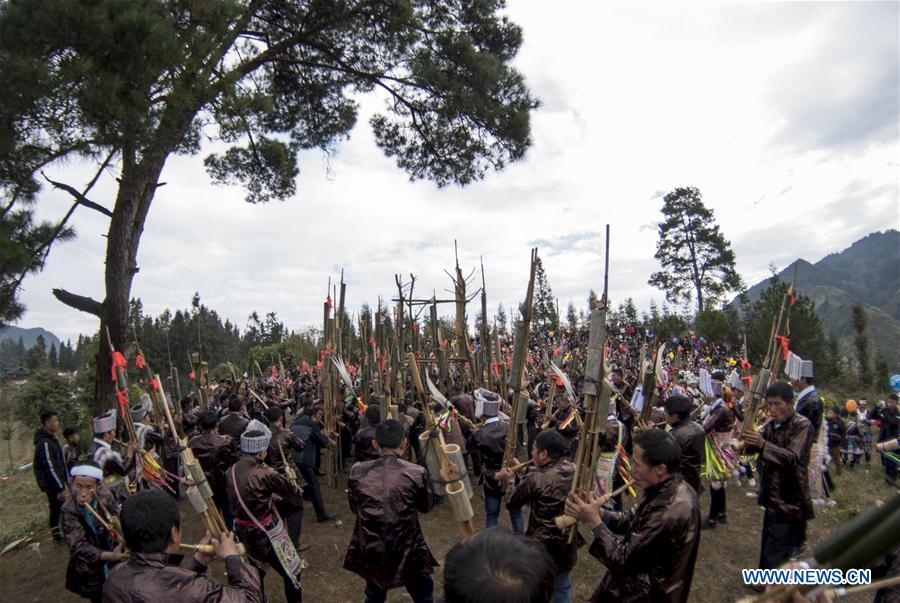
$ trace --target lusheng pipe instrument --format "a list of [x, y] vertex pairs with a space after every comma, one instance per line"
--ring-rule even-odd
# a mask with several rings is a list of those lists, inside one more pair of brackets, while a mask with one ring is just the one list
[[[581, 425], [578, 446], [575, 457], [575, 471], [569, 492], [575, 494], [584, 500], [588, 500], [592, 489], [594, 465], [599, 452], [599, 440], [608, 414], [610, 399], [610, 389], [602, 373], [607, 367], [603, 366], [607, 334], [608, 282], [609, 252], [609, 225], [606, 225], [606, 234], [604, 280], [603, 293], [591, 310], [590, 327], [584, 376], [584, 400], [585, 418]], [[567, 520], [559, 519], [557, 521], [572, 521], [569, 534], [570, 543], [575, 533], [574, 517]]]
[[[212, 537], [220, 538], [222, 534], [229, 531], [221, 514], [213, 499], [212, 491], [201, 466], [190, 448], [186, 437], [178, 438], [179, 455], [181, 462], [182, 470], [187, 478], [191, 480], [192, 484], [186, 488], [186, 493], [192, 507], [202, 518], [207, 529]], [[167, 421], [173, 434], [177, 434], [173, 418], [168, 405], [163, 405]], [[160, 388], [160, 392], [164, 396], [158, 373], [155, 377]], [[239, 552], [242, 556], [244, 552], [242, 545], [238, 545]]]
[[462, 536], [466, 537], [475, 533], [475, 528], [472, 519], [474, 515], [460, 469], [449, 457], [445, 448], [445, 443], [442, 429], [436, 423], [422, 381], [414, 353], [409, 352], [406, 357], [415, 387], [422, 403], [428, 437], [428, 446], [439, 461], [441, 478], [445, 484], [446, 496], [455, 517], [459, 523]]
[[793, 278], [792, 282], [784, 294], [777, 318], [773, 323], [764, 363], [760, 370], [751, 382], [750, 390], [747, 394], [749, 401], [738, 437], [741, 439], [752, 430], [757, 416], [765, 399], [765, 393], [772, 380], [777, 377], [783, 357], [782, 347], [784, 346], [790, 310], [793, 303], [797, 277], [797, 264], [795, 263]]
[[525, 300], [520, 308], [521, 319], [516, 334], [515, 349], [512, 364], [513, 369], [512, 374], [513, 382], [510, 423], [505, 446], [502, 467], [508, 467], [518, 463], [514, 456], [519, 443], [519, 424], [525, 422], [525, 414], [527, 403], [527, 393], [523, 404], [524, 375], [526, 362], [527, 344], [529, 339], [533, 306], [534, 289], [538, 259], [537, 248], [533, 248], [531, 254], [530, 277], [526, 293]]
[[[634, 485], [635, 480], [629, 480], [614, 491], [593, 499], [593, 502], [599, 506], [607, 503], [608, 501], [621, 494]], [[567, 515], [556, 516], [554, 520], [556, 525], [560, 530], [564, 530], [573, 526], [577, 523], [576, 519]]]

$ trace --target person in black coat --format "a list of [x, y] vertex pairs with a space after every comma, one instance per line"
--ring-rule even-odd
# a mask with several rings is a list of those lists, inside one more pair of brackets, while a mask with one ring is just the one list
[[329, 521], [336, 516], [327, 512], [322, 501], [315, 469], [321, 449], [330, 445], [328, 437], [322, 430], [323, 426], [321, 422], [323, 413], [321, 406], [308, 407], [293, 422], [290, 429], [305, 444], [302, 451], [291, 450], [294, 461], [307, 485], [305, 489], [305, 494], [312, 502], [317, 518], [320, 523]]
[[66, 486], [68, 479], [68, 473], [62, 448], [55, 434], [61, 428], [58, 413], [52, 410], [43, 410], [40, 415], [41, 425], [35, 432], [33, 440], [35, 447], [33, 462], [33, 468], [38, 488], [47, 495], [49, 510], [49, 524], [53, 531], [54, 542], [59, 543], [63, 542], [62, 536], [59, 530], [60, 513], [67, 494]]

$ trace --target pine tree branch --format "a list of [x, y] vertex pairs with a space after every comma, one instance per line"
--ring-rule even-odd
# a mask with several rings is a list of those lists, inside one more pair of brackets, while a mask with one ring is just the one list
[[92, 298], [71, 293], [63, 289], [56, 288], [51, 291], [58, 300], [66, 305], [75, 309], [101, 318], [103, 313], [103, 304]]
[[77, 203], [94, 210], [110, 218], [114, 217], [112, 211], [96, 203], [91, 201], [73, 187], [63, 183], [54, 181], [47, 177], [45, 173], [41, 170], [41, 175], [54, 187], [69, 193], [73, 197], [75, 198]]

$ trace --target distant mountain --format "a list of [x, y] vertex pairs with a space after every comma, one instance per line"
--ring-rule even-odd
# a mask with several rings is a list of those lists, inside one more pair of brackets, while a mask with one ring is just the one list
[[31, 348], [39, 335], [43, 335], [47, 351], [54, 343], [58, 349], [61, 343], [58, 337], [52, 333], [42, 328], [22, 328], [14, 326], [8, 326], [0, 328], [0, 341], [7, 339], [17, 341], [21, 336], [26, 349]]
[[[816, 302], [816, 310], [827, 334], [836, 336], [847, 344], [852, 345], [853, 330], [850, 311], [855, 303], [862, 303], [866, 313], [873, 362], [882, 354], [892, 370], [900, 369], [900, 260], [900, 231], [892, 230], [873, 233], [855, 242], [848, 248], [838, 253], [833, 253], [814, 264], [800, 258], [776, 275], [779, 279], [789, 283], [792, 278], [795, 264], [798, 265], [798, 290]], [[755, 301], [769, 286], [769, 278], [748, 289], [751, 300]]]

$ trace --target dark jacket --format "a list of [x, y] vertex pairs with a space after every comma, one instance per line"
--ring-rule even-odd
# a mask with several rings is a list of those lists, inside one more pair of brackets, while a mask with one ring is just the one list
[[495, 478], [495, 473], [501, 469], [509, 426], [508, 422], [500, 420], [483, 426], [472, 434], [471, 441], [480, 453], [483, 465], [484, 487], [485, 495], [499, 498], [502, 494], [500, 484]]
[[249, 422], [249, 418], [244, 412], [230, 412], [220, 420], [219, 427], [219, 432], [232, 438], [239, 441], [242, 434], [245, 430]]
[[299, 439], [297, 435], [290, 430], [281, 427], [271, 426], [272, 435], [268, 449], [266, 460], [266, 464], [274, 469], [281, 474], [285, 474], [285, 461], [292, 462], [294, 452], [302, 453], [305, 447], [304, 443]]
[[322, 424], [311, 417], [307, 415], [300, 415], [292, 424], [290, 429], [304, 445], [303, 452], [291, 451], [296, 464], [311, 467], [315, 466], [320, 453], [320, 449], [328, 446], [329, 442], [322, 432]]
[[420, 576], [432, 573], [432, 569], [438, 565], [425, 542], [418, 519], [418, 512], [427, 513], [433, 506], [432, 496], [426, 487], [427, 477], [424, 467], [404, 461], [391, 452], [385, 452], [378, 459], [357, 463], [352, 467], [348, 479], [348, 497], [351, 510], [357, 515], [354, 530], [349, 544], [343, 567], [384, 589], [398, 587]]
[[703, 421], [703, 428], [706, 433], [730, 433], [735, 425], [735, 419], [734, 414], [728, 407], [723, 400], [719, 405], [712, 409]]
[[103, 594], [103, 603], [146, 603], [158, 601], [166, 601], [190, 603], [260, 603], [264, 601], [258, 571], [234, 556], [225, 559], [225, 569], [229, 585], [219, 584], [205, 575], [207, 567], [191, 557], [186, 557], [180, 566], [166, 565], [164, 554], [139, 553], [127, 562], [116, 567], [109, 575]]
[[[74, 496], [70, 496], [63, 504], [60, 519], [62, 532], [70, 551], [70, 560], [67, 568], [65, 585], [67, 589], [85, 598], [97, 597], [101, 592], [106, 578], [105, 573], [107, 562], [100, 560], [101, 552], [114, 550], [117, 545], [104, 526], [91, 515], [86, 515], [87, 511], [76, 503]], [[112, 514], [118, 513], [118, 505], [108, 492], [98, 491], [96, 496]]]
[[809, 420], [795, 412], [778, 426], [773, 419], [762, 428], [762, 435], [765, 441], [761, 450], [748, 445], [746, 454], [759, 453], [757, 464], [760, 475], [760, 487], [758, 503], [766, 509], [766, 515], [776, 522], [788, 522], [812, 519], [814, 515], [809, 489], [808, 470], [810, 451], [814, 438], [814, 431]]
[[577, 547], [584, 543], [579, 535], [569, 544], [568, 539], [568, 531], [561, 531], [554, 523], [556, 517], [564, 514], [565, 501], [570, 491], [575, 469], [574, 464], [564, 459], [555, 459], [540, 467], [536, 467], [525, 476], [512, 493], [507, 504], [509, 511], [514, 512], [519, 510], [525, 505], [529, 505], [531, 510], [526, 535], [531, 537], [542, 543], [556, 563], [557, 573], [569, 572], [574, 566], [577, 558]]
[[809, 420], [813, 428], [813, 440], [816, 441], [822, 424], [823, 416], [823, 405], [820, 397], [818, 391], [814, 389], [813, 391], [802, 398], [797, 400], [795, 411]]
[[[591, 601], [649, 602], [666, 601], [682, 603], [688, 599], [699, 544], [700, 515], [696, 492], [676, 473], [660, 483], [645, 489], [642, 500], [626, 513], [605, 512], [604, 523], [594, 529], [594, 540], [588, 551], [607, 567], [607, 573], [591, 597]], [[612, 532], [624, 534], [621, 541]]]
[[353, 456], [359, 461], [375, 460], [380, 455], [374, 450], [375, 432], [375, 427], [370, 425], [359, 430], [353, 438]]
[[66, 489], [68, 475], [65, 460], [61, 446], [55, 435], [41, 427], [35, 431], [33, 441], [35, 448], [33, 462], [33, 468], [38, 486], [42, 492], [58, 493]]
[[224, 493], [226, 484], [225, 475], [228, 468], [236, 462], [239, 456], [239, 448], [236, 441], [229, 436], [216, 433], [212, 431], [205, 431], [190, 439], [189, 446], [203, 469], [205, 475], [214, 491]]
[[182, 429], [185, 437], [190, 438], [200, 433], [199, 428], [199, 413], [197, 409], [193, 408], [188, 411], [183, 412], [181, 415]]
[[239, 461], [226, 473], [228, 503], [235, 520], [235, 533], [246, 548], [249, 555], [260, 563], [266, 563], [271, 549], [271, 545], [265, 532], [256, 527], [237, 499], [236, 491], [248, 509], [267, 531], [276, 525], [275, 509], [273, 495], [277, 495], [302, 507], [302, 492], [298, 486], [263, 462], [259, 462], [252, 456], [242, 455]]
[[887, 441], [900, 436], [900, 410], [891, 411], [886, 406], [879, 410], [877, 418], [881, 419], [881, 424], [877, 441], [882, 442]]
[[450, 402], [458, 411], [461, 414], [471, 421], [475, 421], [475, 402], [472, 396], [464, 393], [460, 393], [451, 397]]
[[834, 419], [826, 419], [827, 433], [827, 444], [829, 448], [838, 447], [842, 445], [845, 436], [847, 432], [846, 426], [843, 420], [838, 417]]
[[681, 452], [679, 472], [687, 483], [699, 494], [701, 487], [700, 472], [705, 459], [705, 433], [703, 427], [693, 420], [688, 418], [671, 426], [671, 433], [681, 448]]

